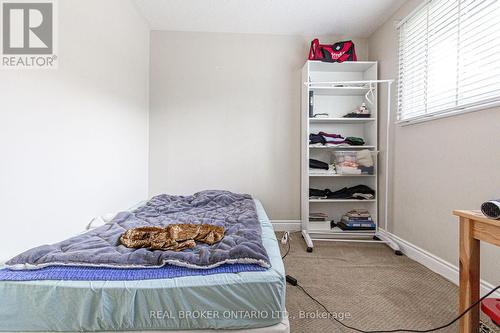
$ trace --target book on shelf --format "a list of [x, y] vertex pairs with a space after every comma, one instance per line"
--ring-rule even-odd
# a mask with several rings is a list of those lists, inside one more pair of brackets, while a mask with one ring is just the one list
[[355, 223], [351, 223], [347, 224], [342, 221], [341, 221], [337, 223], [337, 225], [340, 229], [345, 231], [352, 230], [374, 230], [377, 228], [376, 227], [375, 223], [371, 222]]

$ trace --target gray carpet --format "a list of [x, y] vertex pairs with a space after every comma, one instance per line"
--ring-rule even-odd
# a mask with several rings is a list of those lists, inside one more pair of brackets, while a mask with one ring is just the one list
[[[344, 323], [365, 330], [386, 330], [398, 328], [425, 329], [436, 327], [446, 323], [457, 315], [458, 293], [457, 286], [416, 262], [404, 256], [396, 256], [391, 249], [381, 244], [326, 242], [315, 242], [314, 253], [307, 253], [304, 241], [299, 233], [292, 233], [291, 250], [284, 260], [286, 273], [298, 279], [300, 285], [321, 302], [332, 312], [339, 317], [345, 316]], [[287, 284], [286, 306], [289, 314], [292, 333], [340, 332], [355, 332], [344, 328], [328, 318], [317, 318], [326, 315], [323, 309], [296, 287]], [[438, 332], [458, 332], [458, 323], [453, 325]], [[283, 245], [282, 253], [286, 252]]]

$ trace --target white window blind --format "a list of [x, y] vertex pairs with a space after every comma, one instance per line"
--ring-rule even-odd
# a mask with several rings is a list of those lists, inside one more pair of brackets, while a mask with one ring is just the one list
[[404, 122], [457, 113], [500, 104], [500, 7], [499, 0], [429, 0], [399, 24], [399, 63], [398, 120]]

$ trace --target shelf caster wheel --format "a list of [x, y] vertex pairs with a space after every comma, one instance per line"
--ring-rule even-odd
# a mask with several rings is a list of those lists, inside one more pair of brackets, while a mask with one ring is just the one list
[[377, 236], [373, 236], [373, 240], [378, 241], [380, 241], [380, 238]]
[[403, 256], [403, 254], [400, 250], [396, 250], [395, 253], [395, 255], [399, 256]]
[[311, 253], [312, 251], [313, 253], [313, 248], [311, 247], [307, 247], [307, 252]]

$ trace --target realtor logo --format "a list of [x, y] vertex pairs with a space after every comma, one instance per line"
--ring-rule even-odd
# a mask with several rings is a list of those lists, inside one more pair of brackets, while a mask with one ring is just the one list
[[30, 2], [18, 1], [1, 1], [2, 13], [2, 67], [54, 68], [56, 57], [54, 53], [54, 1], [41, 1], [31, 0]]

